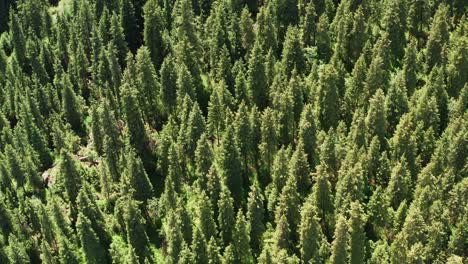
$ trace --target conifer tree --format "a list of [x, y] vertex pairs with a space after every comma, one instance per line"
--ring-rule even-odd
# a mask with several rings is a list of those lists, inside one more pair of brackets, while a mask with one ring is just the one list
[[233, 200], [229, 190], [226, 186], [222, 186], [220, 196], [218, 202], [218, 225], [220, 230], [220, 235], [222, 239], [223, 245], [228, 245], [231, 240], [232, 242], [232, 233], [234, 229], [235, 223], [235, 214], [233, 204]]
[[366, 251], [366, 242], [365, 225], [367, 220], [362, 207], [359, 202], [353, 202], [351, 205], [349, 224], [349, 240], [350, 248], [349, 263], [362, 263], [365, 261]]
[[263, 113], [261, 120], [261, 142], [259, 148], [261, 155], [265, 165], [266, 175], [270, 171], [273, 161], [275, 155], [277, 150], [278, 141], [277, 128], [274, 113], [269, 107]]
[[442, 52], [444, 43], [447, 43], [449, 39], [448, 25], [446, 20], [448, 16], [448, 9], [446, 5], [440, 4], [438, 8], [433, 20], [429, 34], [426, 47], [426, 63], [428, 67], [428, 70], [431, 70], [434, 65], [442, 63], [443, 56]]
[[150, 259], [149, 242], [145, 229], [145, 221], [139, 208], [139, 203], [131, 199], [127, 199], [126, 198], [127, 202], [124, 215], [125, 227], [127, 242], [135, 251], [136, 256], [141, 260]]
[[277, 204], [275, 212], [275, 221], [277, 225], [283, 216], [285, 217], [289, 228], [291, 229], [291, 233], [286, 239], [289, 241], [296, 241], [296, 235], [294, 231], [297, 227], [299, 223], [300, 219], [299, 207], [300, 205], [300, 197], [297, 191], [297, 183], [295, 178], [289, 175], [287, 181], [282, 191]]
[[71, 126], [71, 127], [77, 134], [82, 135], [84, 132], [84, 128], [82, 122], [82, 115], [77, 96], [72, 88], [71, 84], [69, 80], [65, 75], [63, 82], [62, 101], [62, 105], [64, 116], [67, 121]]
[[316, 127], [315, 120], [315, 116], [313, 110], [313, 106], [310, 104], [308, 104], [303, 107], [299, 123], [299, 133], [298, 131], [299, 145], [303, 145], [304, 151], [307, 156], [308, 164], [309, 162], [309, 167], [313, 170], [318, 160], [317, 149], [316, 151], [317, 145]]
[[311, 1], [306, 4], [305, 9], [305, 13], [301, 18], [303, 17], [302, 24], [302, 41], [305, 47], [314, 45], [315, 44], [316, 32], [316, 24], [317, 16], [316, 9], [314, 3], [314, 1]]
[[216, 235], [216, 225], [213, 216], [213, 207], [205, 192], [202, 189], [197, 200], [198, 207], [196, 214], [198, 223], [200, 229], [202, 233], [206, 239], [210, 239]]
[[242, 39], [242, 47], [246, 52], [246, 54], [249, 54], [250, 49], [254, 46], [255, 38], [254, 29], [253, 25], [254, 23], [251, 17], [250, 18], [251, 15], [248, 8], [244, 7], [241, 14], [239, 23]]
[[301, 209], [301, 220], [300, 225], [298, 230], [299, 236], [301, 260], [304, 263], [315, 262], [319, 262], [320, 258], [319, 254], [321, 239], [323, 235], [319, 221], [316, 212], [317, 210], [315, 206], [313, 200], [316, 198], [313, 196], [309, 196], [305, 202]]
[[96, 197], [93, 197], [93, 191], [88, 184], [84, 183], [78, 195], [77, 200], [77, 204], [80, 212], [89, 220], [92, 227], [98, 237], [103, 245], [107, 246], [110, 242], [110, 238], [104, 227], [105, 220], [103, 215], [101, 211], [95, 202]]
[[262, 240], [262, 236], [265, 230], [264, 220], [265, 218], [264, 206], [263, 201], [263, 197], [258, 186], [253, 185], [249, 193], [247, 208], [247, 220], [250, 227], [250, 244], [254, 255], [260, 254], [261, 244]]
[[234, 199], [235, 204], [239, 206], [241, 203], [243, 195], [243, 180], [241, 166], [241, 161], [238, 146], [234, 136], [234, 130], [232, 126], [233, 125], [229, 125], [224, 134], [223, 137], [217, 163], [221, 171], [220, 172], [224, 181], [231, 192]]
[[361, 55], [365, 45], [368, 38], [367, 34], [368, 30], [368, 26], [366, 23], [366, 17], [364, 11], [363, 5], [360, 5], [354, 13], [353, 19], [353, 23], [351, 31], [350, 30], [349, 51], [350, 61], [354, 63], [358, 60]]
[[14, 54], [16, 59], [19, 64], [23, 69], [23, 70], [27, 70], [26, 67], [26, 40], [24, 30], [19, 20], [18, 15], [14, 13], [10, 13], [10, 24], [9, 22], [10, 33], [12, 45], [14, 48]]
[[76, 161], [67, 150], [62, 150], [60, 154], [60, 159], [58, 175], [58, 181], [63, 185], [64, 191], [64, 196], [73, 204], [75, 204], [82, 181], [81, 177], [81, 173]]
[[172, 58], [169, 54], [164, 60], [162, 64], [160, 72], [161, 84], [161, 89], [160, 93], [161, 97], [161, 102], [165, 111], [167, 115], [171, 113], [174, 109], [176, 97], [176, 93], [177, 89], [176, 87], [177, 79], [176, 66]]
[[295, 27], [288, 27], [285, 38], [284, 43], [282, 54], [282, 62], [283, 66], [286, 71], [286, 76], [289, 77], [291, 76], [293, 70], [296, 69], [299, 75], [305, 70], [305, 60], [301, 41], [300, 37], [300, 30]]
[[186, 152], [189, 157], [193, 157], [195, 153], [195, 150], [197, 146], [197, 142], [205, 131], [205, 120], [197, 102], [193, 106], [188, 118], [188, 122], [186, 128], [185, 142], [186, 146]]
[[153, 187], [148, 177], [146, 172], [140, 159], [136, 154], [131, 146], [126, 147], [125, 165], [123, 173], [122, 186], [124, 188], [133, 188], [135, 191], [133, 195], [134, 198], [139, 201], [145, 201], [153, 196]]
[[247, 89], [251, 102], [257, 106], [261, 110], [265, 108], [268, 104], [268, 87], [266, 82], [265, 67], [265, 61], [262, 49], [258, 41], [256, 41], [249, 59], [247, 75]]
[[77, 224], [77, 228], [80, 240], [85, 261], [88, 263], [105, 263], [107, 260], [106, 254], [106, 250], [101, 244], [101, 242], [92, 228], [90, 221], [87, 217], [80, 213], [78, 217]]
[[216, 242], [216, 240], [217, 239], [213, 238], [208, 242], [208, 249], [207, 247], [208, 257], [208, 263], [210, 264], [221, 263], [221, 256], [219, 252], [219, 248]]
[[69, 240], [69, 239], [64, 236], [59, 236], [58, 258], [58, 260], [62, 263], [78, 264], [81, 260], [81, 256], [76, 250], [73, 245]]
[[125, 38], [126, 37], [121, 23], [121, 19], [119, 15], [115, 13], [111, 15], [110, 24], [110, 32], [111, 38], [110, 45], [111, 45], [116, 49], [117, 55], [118, 60], [121, 67], [125, 66], [125, 62], [126, 56], [128, 52], [128, 45]]
[[251, 262], [252, 255], [251, 254], [250, 241], [250, 237], [249, 235], [251, 227], [248, 224], [242, 211], [243, 210], [238, 210], [237, 217], [234, 230], [233, 231], [232, 244], [234, 256], [236, 263], [247, 263]]
[[379, 89], [373, 96], [370, 100], [369, 105], [369, 109], [365, 120], [368, 133], [369, 134], [368, 138], [369, 142], [373, 136], [377, 136], [380, 141], [380, 146], [384, 147], [386, 144], [385, 138], [386, 130], [386, 124], [385, 101], [385, 96], [382, 90]]
[[320, 164], [317, 168], [316, 178], [316, 182], [313, 187], [312, 192], [312, 201], [317, 209], [317, 215], [322, 222], [325, 228], [324, 229], [326, 235], [331, 236], [333, 227], [334, 211], [333, 199], [331, 185], [329, 181], [329, 176], [324, 165]]
[[385, 112], [387, 115], [387, 121], [388, 127], [387, 131], [392, 134], [398, 123], [402, 115], [408, 111], [408, 99], [407, 94], [406, 83], [403, 71], [399, 71], [391, 83], [387, 94], [385, 100]]
[[143, 157], [143, 154], [147, 155], [147, 153], [144, 153], [147, 146], [147, 141], [145, 129], [140, 110], [135, 90], [128, 83], [124, 83], [122, 87], [121, 93], [123, 113], [123, 116], [126, 123], [128, 136], [130, 144], [134, 147], [137, 153]]
[[192, 263], [208, 263], [207, 241], [206, 240], [203, 233], [201, 232], [199, 228], [195, 227], [194, 230], [193, 239], [191, 248], [192, 254]]
[[[267, 6], [262, 6], [259, 10], [257, 17], [256, 43], [253, 45], [255, 50], [255, 45], [259, 45], [259, 50], [265, 52], [271, 49], [275, 55], [278, 51], [277, 31], [278, 31], [277, 27], [277, 22], [275, 19], [272, 9]], [[250, 57], [252, 58], [253, 53]]]
[[9, 263], [31, 263], [31, 259], [28, 255], [26, 249], [27, 251], [27, 249], [25, 245], [16, 235], [13, 234], [8, 237], [8, 245], [5, 250], [7, 255]]
[[151, 59], [155, 69], [159, 69], [164, 57], [164, 38], [163, 40], [164, 21], [165, 21], [162, 8], [156, 0], [147, 1], [143, 8], [144, 18], [144, 43], [148, 48], [151, 55]]
[[347, 246], [349, 238], [347, 225], [345, 217], [341, 214], [338, 219], [334, 235], [334, 239], [332, 245], [332, 254], [330, 258], [330, 263], [339, 264], [343, 264], [347, 263], [348, 259], [348, 253]]
[[194, 160], [196, 177], [197, 177], [201, 186], [206, 189], [208, 182], [208, 174], [211, 167], [213, 163], [214, 155], [213, 150], [207, 137], [205, 132], [203, 133], [197, 143]]
[[176, 214], [172, 211], [166, 215], [164, 229], [165, 236], [167, 243], [167, 251], [166, 260], [170, 263], [178, 263], [179, 259], [179, 254], [182, 250], [183, 238], [180, 227], [180, 225], [177, 220]]
[[394, 59], [394, 61], [398, 61], [403, 57], [404, 47], [406, 43], [405, 36], [406, 26], [406, 22], [405, 20], [406, 16], [405, 9], [405, 5], [403, 1], [392, 1], [387, 4], [384, 12], [383, 19], [384, 30], [388, 33], [390, 41], [390, 48], [392, 56]]
[[332, 50], [331, 52], [330, 43], [331, 43], [329, 33], [329, 19], [326, 13], [321, 14], [319, 18], [317, 26], [317, 31], [316, 36], [315, 43], [317, 47], [318, 58], [324, 61], [327, 62], [331, 56]]
[[338, 82], [338, 74], [335, 68], [331, 64], [327, 64], [322, 67], [319, 74], [318, 93], [316, 100], [316, 111], [322, 128], [326, 131], [330, 128], [335, 128], [338, 124], [340, 114], [338, 108], [339, 110], [339, 96], [337, 88]]
[[91, 131], [93, 140], [93, 144], [96, 151], [99, 155], [103, 155], [103, 138], [101, 128], [101, 122], [99, 113], [98, 115], [98, 110], [96, 105], [94, 105], [91, 110], [91, 115], [92, 119], [91, 126]]
[[159, 83], [156, 77], [156, 73], [155, 68], [151, 62], [150, 52], [147, 47], [142, 47], [137, 51], [136, 60], [136, 74], [139, 93], [144, 99], [140, 101], [144, 115], [150, 124], [154, 125], [157, 124], [160, 117], [158, 114], [159, 112]]
[[293, 154], [290, 160], [289, 165], [289, 177], [294, 177], [296, 180], [299, 193], [304, 196], [308, 191], [311, 185], [311, 181], [310, 170], [308, 163], [306, 154], [305, 154], [303, 145], [299, 144]]
[[140, 43], [140, 37], [138, 33], [139, 32], [137, 23], [137, 19], [135, 10], [135, 6], [132, 1], [126, 0], [119, 0], [119, 15], [121, 18], [121, 24], [124, 30], [125, 38], [131, 50], [134, 51], [136, 50]]
[[406, 162], [403, 157], [401, 161], [396, 164], [392, 170], [391, 176], [386, 191], [388, 201], [393, 208], [397, 209], [400, 204], [405, 200], [409, 200], [411, 197], [409, 191], [411, 187], [411, 176], [409, 171], [408, 171]]
[[417, 76], [418, 71], [417, 56], [417, 46], [416, 48], [417, 43], [414, 39], [408, 43], [408, 44], [405, 50], [405, 55], [404, 59], [403, 68], [404, 76], [407, 89], [408, 96], [412, 95], [416, 87], [418, 81]]

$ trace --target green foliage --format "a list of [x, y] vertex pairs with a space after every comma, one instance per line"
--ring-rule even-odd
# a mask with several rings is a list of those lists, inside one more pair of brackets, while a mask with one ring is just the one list
[[237, 0], [94, 0], [45, 0], [25, 1], [0, 0], [0, 263], [175, 263], [461, 263], [466, 259], [467, 237], [467, 121], [468, 84], [466, 3], [460, 0], [449, 1], [391, 0], [384, 1], [284, 0], [255, 1]]

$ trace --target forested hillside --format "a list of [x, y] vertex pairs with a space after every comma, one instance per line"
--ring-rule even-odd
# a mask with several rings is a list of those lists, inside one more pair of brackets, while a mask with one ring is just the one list
[[428, 263], [464, 264], [468, 259], [468, 3], [463, 0], [342, 0], [0, 0], [0, 263], [178, 264], [191, 263], [211, 264], [278, 263], [383, 264]]

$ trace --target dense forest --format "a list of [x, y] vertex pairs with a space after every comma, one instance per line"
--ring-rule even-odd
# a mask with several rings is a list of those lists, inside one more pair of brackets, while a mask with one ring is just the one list
[[317, 263], [343, 264], [468, 263], [468, 4], [465, 0], [28, 0], [0, 0], [0, 263], [80, 263], [101, 264], [168, 263], [172, 264]]

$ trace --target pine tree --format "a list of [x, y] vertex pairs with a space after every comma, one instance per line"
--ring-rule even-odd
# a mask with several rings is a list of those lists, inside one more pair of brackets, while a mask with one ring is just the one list
[[27, 70], [26, 67], [27, 66], [26, 61], [26, 39], [23, 27], [22, 26], [19, 19], [18, 14], [12, 13], [10, 13], [10, 22], [9, 24], [12, 47], [14, 47], [14, 54], [16, 59], [19, 64], [23, 69], [23, 70]]
[[206, 189], [208, 182], [208, 174], [211, 167], [213, 163], [214, 155], [213, 150], [207, 137], [205, 133], [203, 133], [197, 143], [197, 146], [195, 150], [195, 156], [194, 160], [195, 168], [195, 173], [202, 188]]
[[121, 89], [121, 93], [123, 113], [124, 120], [126, 124], [128, 136], [130, 144], [134, 147], [136, 151], [140, 156], [145, 157], [144, 154], [147, 147], [147, 140], [146, 133], [140, 110], [137, 98], [135, 89], [131, 87], [129, 83], [124, 83]]
[[238, 212], [234, 230], [233, 229], [232, 245], [234, 257], [236, 263], [250, 263], [252, 258], [250, 244], [250, 237], [249, 235], [251, 227], [248, 224], [242, 211], [243, 210], [238, 210]]
[[261, 244], [262, 240], [262, 236], [265, 231], [265, 227], [264, 222], [265, 216], [263, 200], [263, 197], [258, 186], [252, 185], [251, 190], [249, 194], [247, 206], [247, 220], [250, 227], [250, 244], [254, 255], [260, 254]]
[[232, 240], [232, 233], [234, 229], [235, 223], [235, 214], [233, 204], [233, 200], [230, 193], [229, 189], [227, 187], [223, 186], [221, 190], [220, 196], [218, 202], [218, 224], [220, 231], [220, 235], [222, 239], [222, 244], [227, 246]]
[[291, 158], [289, 164], [289, 177], [293, 177], [296, 179], [298, 191], [303, 196], [308, 192], [311, 185], [310, 169], [308, 164], [307, 157], [304, 151], [303, 145], [298, 145]]
[[313, 171], [318, 160], [317, 149], [316, 151], [317, 145], [316, 127], [315, 120], [315, 116], [313, 110], [313, 106], [310, 104], [308, 104], [303, 107], [299, 123], [299, 133], [298, 131], [299, 145], [303, 145], [304, 151], [307, 156], [308, 164], [309, 162], [309, 166]]
[[364, 228], [367, 220], [362, 207], [359, 202], [353, 202], [351, 205], [349, 224], [349, 239], [350, 249], [349, 262], [356, 264], [365, 262], [366, 250], [366, 237]]
[[204, 263], [208, 263], [208, 259], [207, 242], [204, 236], [204, 235], [199, 228], [195, 227], [193, 232], [193, 239], [191, 248], [192, 254], [192, 262], [190, 263], [198, 263], [202, 264]]
[[300, 197], [297, 191], [297, 183], [295, 178], [289, 175], [286, 184], [281, 192], [275, 212], [275, 221], [278, 226], [280, 220], [281, 222], [281, 217], [285, 216], [288, 226], [291, 230], [291, 234], [287, 237], [288, 243], [296, 241], [296, 235], [294, 231], [297, 227], [299, 223], [300, 219], [299, 206], [300, 208]]
[[63, 185], [64, 191], [63, 189], [64, 195], [72, 204], [75, 204], [82, 181], [81, 176], [81, 172], [75, 160], [68, 151], [62, 150], [60, 154], [60, 159], [58, 175], [58, 181]]
[[417, 46], [416, 48], [417, 42], [413, 40], [408, 43], [408, 44], [405, 50], [405, 54], [403, 68], [404, 76], [407, 89], [407, 93], [409, 97], [410, 96], [412, 95], [416, 87], [418, 81], [417, 76], [418, 71], [417, 56]]
[[301, 257], [301, 261], [304, 263], [315, 262], [320, 262], [319, 250], [320, 250], [321, 239], [323, 236], [321, 228], [317, 214], [317, 209], [314, 205], [315, 196], [309, 196], [305, 202], [301, 209], [301, 220], [300, 225], [298, 230], [299, 236], [299, 245]]
[[102, 134], [101, 125], [102, 121], [100, 120], [100, 116], [98, 113], [98, 109], [96, 105], [94, 105], [91, 109], [91, 115], [92, 119], [91, 126], [91, 131], [93, 140], [93, 144], [96, 151], [99, 155], [103, 155], [103, 138]]
[[334, 239], [332, 245], [332, 254], [330, 258], [330, 263], [339, 264], [343, 264], [347, 263], [348, 255], [347, 245], [349, 240], [348, 229], [345, 217], [341, 214], [338, 219], [334, 235]]
[[319, 74], [318, 93], [316, 100], [316, 111], [322, 128], [327, 132], [331, 127], [335, 128], [338, 124], [340, 114], [339, 111], [340, 107], [339, 96], [337, 88], [338, 82], [338, 74], [335, 68], [331, 64], [327, 64], [322, 67]]
[[154, 126], [158, 124], [160, 117], [159, 112], [159, 83], [157, 79], [156, 74], [155, 68], [151, 62], [150, 52], [147, 47], [142, 47], [137, 51], [136, 60], [136, 75], [139, 92], [139, 95], [142, 96], [143, 100], [140, 100], [140, 105], [142, 106], [142, 110], [144, 117], [148, 122]]
[[278, 140], [277, 127], [275, 119], [274, 112], [269, 108], [264, 110], [261, 120], [261, 142], [259, 146], [260, 154], [261, 152], [262, 159], [265, 164], [266, 175], [268, 175], [272, 165], [273, 161], [275, 155], [277, 150]]
[[282, 55], [282, 62], [283, 66], [286, 71], [286, 76], [290, 77], [293, 71], [295, 68], [300, 76], [306, 68], [304, 55], [301, 41], [300, 36], [300, 30], [295, 27], [288, 27], [285, 38], [284, 43]]
[[368, 38], [367, 33], [368, 35], [368, 26], [366, 23], [366, 17], [364, 13], [364, 9], [362, 5], [354, 12], [353, 23], [352, 28], [350, 32], [350, 36], [349, 45], [350, 45], [348, 54], [352, 63], [356, 63], [362, 54], [365, 45]]
[[[257, 17], [256, 43], [254, 45], [254, 51], [255, 49], [255, 45], [259, 45], [258, 49], [265, 52], [271, 49], [274, 54], [277, 54], [278, 50], [277, 33], [278, 29], [277, 28], [277, 21], [275, 21], [275, 16], [273, 13], [272, 9], [267, 6], [262, 6], [259, 10]], [[253, 53], [250, 57], [252, 58]]]
[[110, 32], [111, 38], [110, 45], [112, 45], [116, 50], [118, 60], [121, 67], [125, 66], [125, 62], [126, 56], [128, 52], [128, 45], [125, 39], [125, 35], [124, 30], [121, 23], [121, 19], [119, 15], [114, 13], [111, 17], [110, 22]]
[[68, 123], [70, 123], [71, 127], [77, 134], [81, 135], [85, 132], [83, 127], [81, 110], [77, 96], [72, 88], [71, 84], [66, 74], [62, 82], [63, 82], [62, 101], [62, 105], [64, 116]]
[[312, 194], [313, 199], [311, 198], [314, 205], [317, 209], [317, 216], [321, 219], [321, 223], [324, 227], [324, 231], [326, 235], [330, 237], [332, 234], [334, 214], [333, 196], [332, 193], [331, 185], [329, 181], [329, 176], [324, 165], [320, 164], [317, 168], [316, 179], [315, 177], [316, 182], [312, 190]]
[[238, 146], [234, 136], [234, 128], [230, 124], [224, 133], [218, 156], [219, 158], [217, 161], [222, 177], [230, 191], [234, 199], [235, 204], [239, 206], [241, 204], [243, 195], [243, 182], [241, 162]]
[[90, 221], [87, 217], [80, 213], [78, 217], [77, 224], [77, 228], [79, 236], [85, 261], [88, 263], [103, 263], [107, 262], [106, 249], [102, 246], [100, 241], [96, 234], [92, 228]]
[[126, 206], [124, 215], [125, 227], [127, 242], [131, 247], [135, 249], [135, 253], [138, 258], [142, 260], [150, 258], [149, 244], [149, 240], [145, 230], [145, 221], [139, 208], [139, 203], [127, 198]]
[[176, 93], [177, 89], [176, 87], [177, 79], [176, 66], [172, 57], [169, 55], [165, 57], [165, 58], [162, 64], [160, 72], [161, 84], [161, 89], [160, 93], [161, 97], [161, 102], [165, 111], [166, 115], [170, 114], [174, 109], [176, 97]]
[[[364, 55], [362, 53], [361, 55], [355, 64], [351, 74], [352, 76], [346, 84], [344, 99], [345, 109], [347, 118], [351, 117], [356, 110], [368, 105], [368, 100], [371, 96], [365, 88], [366, 79], [367, 71], [367, 67]], [[354, 96], [357, 94], [362, 94], [363, 96], [358, 97]]]
[[198, 218], [194, 221], [198, 221], [199, 228], [206, 239], [210, 239], [215, 236], [216, 232], [216, 225], [213, 216], [212, 204], [208, 201], [210, 201], [205, 192], [202, 189], [198, 195], [197, 202], [198, 206], [196, 210], [196, 216]]
[[385, 192], [389, 203], [396, 210], [402, 202], [411, 198], [410, 194], [411, 184], [411, 177], [410, 173], [407, 168], [407, 164], [404, 158], [394, 166], [392, 170], [390, 180], [387, 188]]
[[428, 70], [431, 70], [434, 65], [442, 63], [444, 43], [447, 43], [449, 39], [449, 32], [447, 20], [448, 14], [448, 9], [446, 5], [440, 4], [438, 8], [433, 20], [426, 47], [426, 63], [428, 67]]
[[58, 258], [61, 264], [62, 263], [78, 264], [81, 260], [81, 256], [74, 247], [73, 243], [70, 242], [69, 239], [64, 236], [59, 236]]
[[399, 71], [393, 80], [388, 91], [387, 95], [385, 99], [385, 113], [387, 114], [388, 128], [388, 134], [392, 134], [396, 127], [402, 115], [408, 111], [408, 101], [406, 85], [405, 77], [403, 71]]
[[368, 133], [368, 140], [370, 141], [373, 136], [377, 136], [380, 141], [380, 146], [385, 147], [386, 143], [385, 139], [386, 131], [386, 124], [385, 101], [385, 96], [382, 90], [378, 89], [369, 102], [369, 109], [365, 120]]
[[8, 237], [8, 247], [5, 248], [6, 254], [10, 263], [31, 263], [31, 259], [28, 255], [26, 249], [27, 251], [27, 249], [25, 245], [16, 235], [13, 234]]
[[383, 19], [383, 23], [385, 31], [389, 34], [390, 46], [391, 54], [395, 62], [399, 61], [403, 57], [404, 51], [404, 47], [406, 43], [405, 34], [406, 28], [406, 24], [405, 17], [406, 19], [405, 4], [403, 1], [392, 1], [387, 4], [385, 9]]
[[164, 232], [167, 243], [167, 253], [166, 260], [170, 263], [178, 263], [179, 259], [179, 254], [182, 250], [183, 238], [181, 231], [179, 222], [176, 220], [178, 219], [173, 211], [166, 215], [164, 228]]
[[141, 39], [138, 33], [139, 32], [137, 23], [137, 19], [134, 5], [132, 1], [126, 0], [120, 0], [119, 3], [120, 10], [119, 11], [119, 15], [121, 18], [121, 24], [124, 30], [125, 38], [129, 46], [130, 50], [135, 51], [140, 43]]
[[221, 256], [219, 252], [219, 248], [216, 242], [216, 240], [217, 239], [213, 238], [208, 242], [208, 249], [207, 247], [208, 257], [208, 263], [211, 264], [221, 263]]
[[197, 102], [193, 106], [188, 118], [188, 122], [186, 128], [186, 139], [185, 146], [186, 152], [189, 157], [193, 157], [196, 149], [198, 140], [201, 138], [202, 134], [204, 134], [206, 125], [205, 124], [205, 120]]
[[249, 54], [249, 52], [254, 45], [255, 39], [254, 26], [253, 28], [254, 23], [251, 17], [250, 18], [251, 15], [248, 8], [244, 7], [241, 14], [239, 23], [242, 39], [242, 47], [246, 52], [246, 54]]
[[163, 40], [164, 20], [165, 22], [163, 11], [161, 7], [156, 0], [147, 1], [143, 8], [144, 16], [144, 43], [148, 48], [151, 55], [151, 59], [155, 69], [159, 69], [164, 58], [165, 47], [164, 38]]
[[450, 47], [451, 46], [447, 56], [448, 62], [446, 71], [447, 77], [447, 92], [450, 96], [455, 97], [462, 91], [463, 87], [468, 81], [468, 77], [462, 72], [466, 72], [468, 68], [467, 58], [468, 54], [466, 45], [463, 45], [463, 33], [464, 27], [461, 22], [453, 33], [452, 31], [450, 42], [451, 42]]
[[122, 183], [122, 188], [133, 188], [135, 191], [133, 196], [136, 200], [145, 202], [148, 198], [149, 199], [153, 197], [153, 187], [147, 175], [142, 163], [140, 159], [136, 154], [132, 147], [128, 146], [126, 148], [125, 165], [123, 173]]
[[331, 56], [332, 50], [331, 52], [330, 43], [331, 43], [329, 33], [329, 19], [326, 13], [323, 13], [323, 14], [319, 16], [319, 20], [317, 26], [317, 31], [316, 36], [315, 43], [317, 47], [318, 58], [324, 61], [327, 62]]
[[314, 3], [314, 1], [311, 1], [306, 4], [305, 11], [305, 13], [301, 18], [303, 17], [302, 22], [302, 43], [303, 41], [305, 47], [314, 45], [315, 44], [316, 32], [316, 24], [317, 16], [316, 9]]
[[249, 59], [247, 77], [247, 89], [251, 102], [257, 106], [261, 110], [265, 108], [268, 104], [268, 87], [266, 82], [265, 67], [265, 61], [262, 49], [258, 41], [254, 45], [252, 52]]

